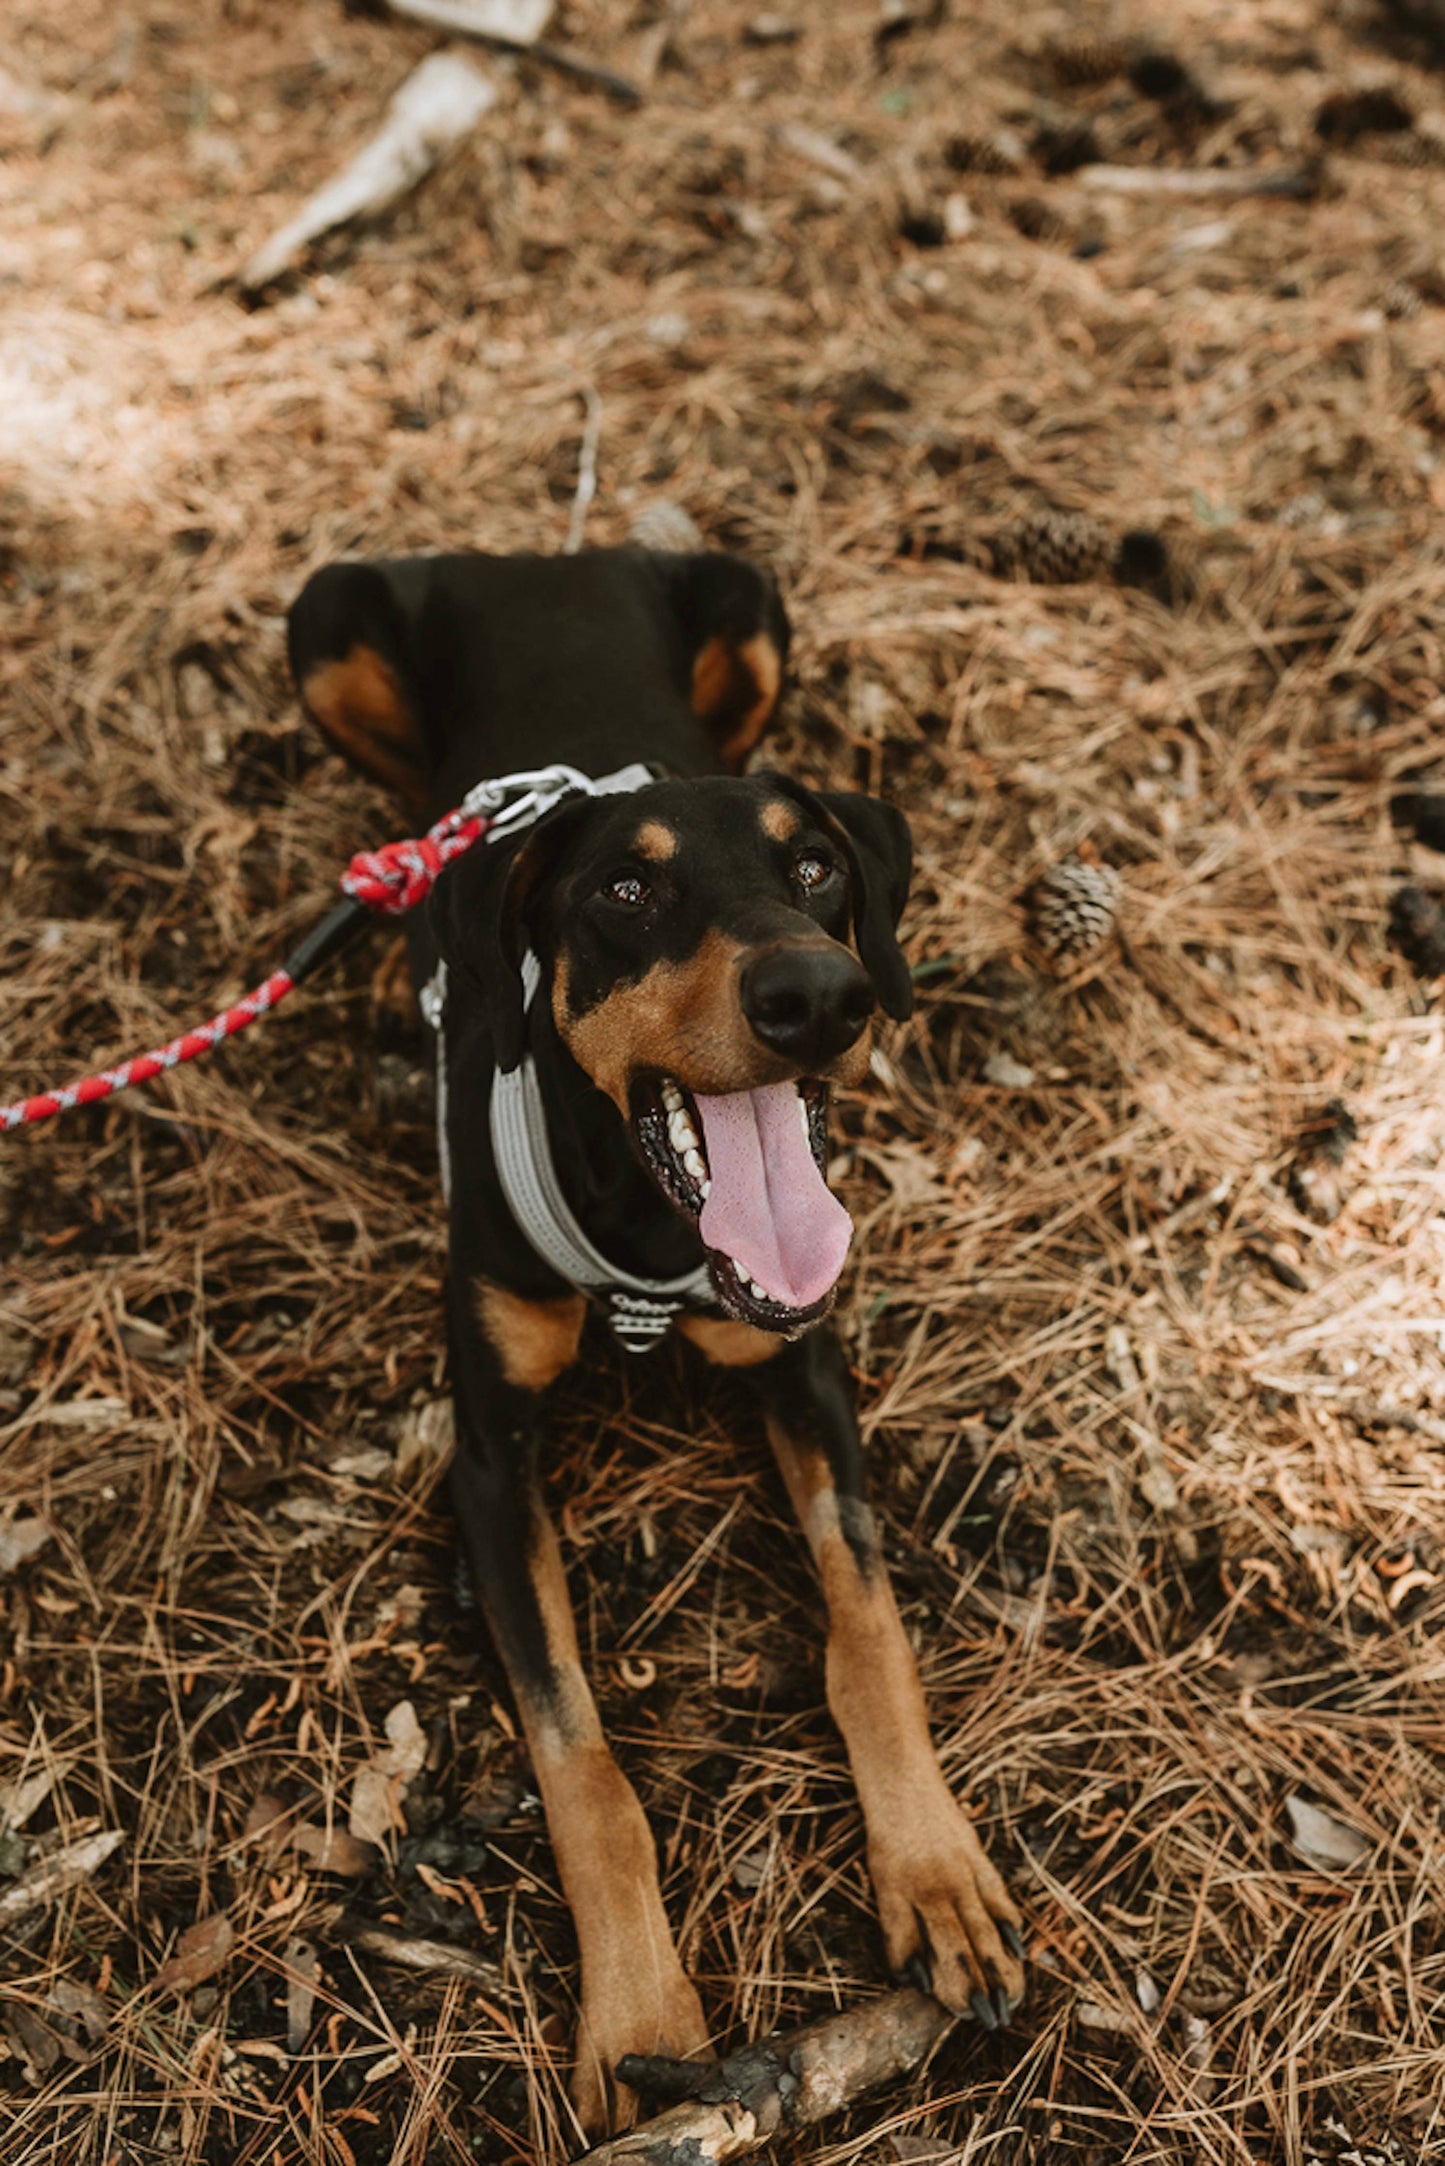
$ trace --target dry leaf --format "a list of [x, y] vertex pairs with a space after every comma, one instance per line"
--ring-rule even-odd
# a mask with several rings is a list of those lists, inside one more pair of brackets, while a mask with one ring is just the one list
[[1372, 1847], [1368, 1838], [1329, 1813], [1292, 1793], [1285, 1801], [1291, 1824], [1290, 1844], [1295, 1853], [1311, 1865], [1327, 1870], [1347, 1870], [1359, 1864]]
[[8, 1574], [35, 1556], [51, 1539], [51, 1530], [42, 1520], [33, 1517], [26, 1519], [17, 1518], [8, 1525], [0, 1528], [0, 1575]]
[[92, 1875], [124, 1840], [124, 1831], [108, 1831], [83, 1837], [38, 1863], [0, 1897], [0, 1925], [8, 1925], [31, 1910], [54, 1902], [63, 1892]]
[[455, 1447], [455, 1426], [453, 1401], [447, 1398], [429, 1402], [407, 1414], [400, 1425], [396, 1456], [396, 1478], [403, 1483], [418, 1469], [430, 1473], [441, 1468]]
[[303, 1939], [293, 1938], [287, 1942], [283, 1956], [283, 1964], [287, 1974], [287, 2050], [294, 2056], [302, 2051], [310, 2032], [320, 1966], [317, 1949]]
[[234, 1930], [227, 1914], [222, 1912], [199, 1921], [182, 1933], [170, 1958], [162, 1965], [153, 1982], [156, 1990], [190, 1991], [218, 1973], [228, 1959], [234, 1944]]
[[242, 1842], [258, 1843], [273, 1851], [282, 1846], [291, 1836], [294, 1824], [294, 1814], [281, 1798], [271, 1793], [262, 1792], [256, 1797], [248, 1811], [242, 1832]]
[[351, 1833], [364, 1841], [383, 1845], [391, 1833], [405, 1827], [400, 1805], [408, 1785], [424, 1765], [427, 1744], [411, 1701], [402, 1701], [391, 1709], [384, 1724], [389, 1742], [355, 1778], [349, 1822]]
[[54, 2067], [62, 2055], [63, 2041], [34, 2011], [17, 2001], [6, 2001], [0, 2008], [0, 2016], [10, 2047], [21, 2061], [27, 2081], [38, 2085]]
[[103, 2040], [111, 2021], [112, 2011], [105, 1999], [92, 1988], [65, 1977], [55, 1980], [49, 1996], [49, 2004], [60, 2015], [77, 2020], [82, 2027], [90, 2044], [97, 2045]]
[[320, 1828], [305, 1822], [294, 1830], [291, 1838], [293, 1850], [301, 1860], [316, 1870], [354, 1878], [365, 1877], [377, 1863], [377, 1848], [340, 1827]]
[[9, 1831], [21, 1829], [49, 1795], [55, 1783], [59, 1769], [43, 1768], [32, 1776], [0, 1791], [0, 1830]]

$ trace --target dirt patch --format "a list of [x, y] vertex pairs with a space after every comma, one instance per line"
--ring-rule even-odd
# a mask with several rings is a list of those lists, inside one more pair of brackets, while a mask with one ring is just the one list
[[[1121, 10], [1103, 39], [1065, 7], [806, 11], [788, 42], [744, 6], [568, 6], [565, 39], [649, 83], [641, 108], [495, 58], [499, 106], [413, 203], [247, 312], [223, 281], [369, 131], [428, 38], [329, 1], [11, 12], [7, 66], [65, 103], [0, 113], [3, 672], [0, 1100], [158, 1042], [260, 979], [326, 904], [339, 865], [396, 821], [301, 725], [283, 675], [281, 613], [309, 569], [340, 551], [562, 545], [593, 397], [601, 407], [593, 543], [661, 497], [778, 570], [798, 632], [783, 758], [803, 776], [891, 792], [914, 820], [920, 871], [907, 926], [920, 1012], [886, 1047], [890, 1078], [841, 1108], [837, 1181], [861, 1229], [845, 1317], [898, 1579], [945, 1758], [1031, 1919], [1032, 1996], [1005, 2035], [960, 2029], [927, 2073], [795, 2149], [812, 2162], [957, 2156], [1045, 2161], [1445, 2158], [1438, 2077], [1445, 2046], [1442, 1143], [1445, 1039], [1432, 992], [1386, 944], [1392, 891], [1445, 888], [1445, 861], [1396, 828], [1391, 800], [1432, 786], [1442, 722], [1445, 161], [1427, 15], [1286, 1]], [[161, 1085], [0, 1145], [0, 1469], [15, 1519], [0, 1696], [0, 2024], [5, 2162], [531, 2160], [566, 2155], [574, 1947], [498, 1668], [455, 1590], [453, 1538], [434, 1486], [446, 1429], [439, 1298], [443, 1254], [424, 1037], [380, 936], [231, 1048]], [[677, 1352], [629, 1365], [604, 1350], [571, 1394], [553, 1494], [602, 1712], [658, 1830], [668, 1904], [720, 2039], [735, 2043], [877, 1989], [882, 1970], [856, 1810], [823, 1702], [817, 1597], [764, 1452], [733, 1398]], [[1117, 931], [1054, 962], [1036, 940], [1035, 883], [1072, 857], [1119, 874]], [[404, 1701], [427, 1745], [388, 1851], [332, 1840]], [[1331, 1816], [1342, 1862], [1298, 1850], [1290, 1796]], [[93, 1865], [18, 1913], [5, 1895], [63, 1856]], [[419, 1971], [397, 1942], [458, 1950], [459, 1971]]]

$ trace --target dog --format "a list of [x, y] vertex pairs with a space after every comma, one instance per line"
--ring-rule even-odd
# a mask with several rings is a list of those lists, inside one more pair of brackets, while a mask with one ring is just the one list
[[[330, 565], [311, 576], [288, 615], [289, 657], [304, 709], [346, 758], [431, 822], [482, 780], [561, 761], [594, 780], [631, 768], [634, 786], [566, 796], [504, 841], [480, 842], [445, 871], [409, 931], [414, 979], [431, 994], [446, 1104], [438, 1110], [449, 1193], [448, 1328], [457, 1443], [449, 1481], [468, 1566], [516, 1697], [581, 1955], [581, 2015], [572, 2099], [587, 2134], [630, 2123], [637, 2105], [616, 2074], [625, 2054], [707, 2057], [709, 2026], [674, 1945], [660, 1897], [654, 1841], [638, 1799], [608, 1745], [582, 1668], [558, 1542], [536, 1483], [552, 1385], [580, 1356], [587, 1313], [608, 1293], [574, 1258], [600, 1260], [620, 1337], [635, 1347], [674, 1327], [712, 1363], [745, 1372], [821, 1579], [827, 1612], [826, 1691], [855, 1775], [889, 1965], [992, 2028], [1008, 2018], [1024, 1989], [1019, 1914], [943, 1777], [865, 1492], [860, 1442], [843, 1350], [826, 1319], [852, 1228], [826, 1181], [828, 1087], [864, 1079], [874, 1012], [907, 1017], [912, 986], [896, 932], [911, 873], [906, 821], [886, 802], [743, 769], [778, 710], [790, 634], [774, 582], [738, 556], [617, 549], [568, 557], [460, 555]], [[519, 1077], [527, 1078], [531, 1124], [512, 1128]]]

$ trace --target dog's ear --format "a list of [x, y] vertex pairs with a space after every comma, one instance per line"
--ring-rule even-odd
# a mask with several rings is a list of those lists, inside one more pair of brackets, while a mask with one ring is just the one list
[[556, 807], [515, 842], [478, 843], [439, 876], [427, 905], [431, 927], [449, 971], [466, 979], [480, 994], [499, 1069], [508, 1074], [520, 1064], [525, 1048], [525, 1004], [522, 964], [541, 894], [566, 842], [587, 810], [587, 799]]
[[329, 564], [313, 574], [291, 606], [287, 618], [288, 657], [302, 705], [334, 747], [354, 765], [413, 805], [419, 805], [425, 790], [427, 758], [411, 681], [409, 625], [402, 603], [381, 566], [357, 562]]
[[854, 931], [859, 957], [872, 980], [882, 1008], [894, 1020], [907, 1020], [913, 1009], [912, 975], [895, 933], [909, 890], [912, 865], [911, 831], [902, 813], [891, 803], [855, 792], [809, 792], [813, 804], [821, 806], [847, 857], [852, 881]]
[[725, 769], [738, 773], [778, 711], [790, 640], [789, 622], [775, 583], [765, 572], [741, 557], [723, 553], [702, 553], [658, 558], [680, 626], [687, 656], [689, 705], [714, 735]]

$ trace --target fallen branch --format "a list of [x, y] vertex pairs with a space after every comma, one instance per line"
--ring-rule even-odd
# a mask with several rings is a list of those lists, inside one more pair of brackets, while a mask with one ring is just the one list
[[239, 275], [241, 288], [253, 292], [277, 280], [307, 245], [335, 227], [385, 211], [413, 189], [496, 102], [496, 87], [462, 54], [439, 52], [427, 56], [394, 94], [383, 127], [355, 158], [254, 254]]
[[587, 2153], [580, 2166], [673, 2166], [683, 2158], [691, 2166], [714, 2166], [759, 2151], [776, 2133], [805, 2127], [836, 2113], [870, 2090], [918, 2066], [955, 2020], [935, 2001], [911, 1987], [864, 2005], [746, 2048], [715, 2066], [626, 2055], [617, 2068], [620, 2078], [645, 2095], [681, 2099], [662, 2114]]
[[393, 14], [459, 36], [464, 36], [500, 52], [528, 57], [630, 104], [640, 103], [644, 94], [639, 84], [571, 49], [541, 39], [540, 33], [552, 14], [551, 0], [388, 0]]

